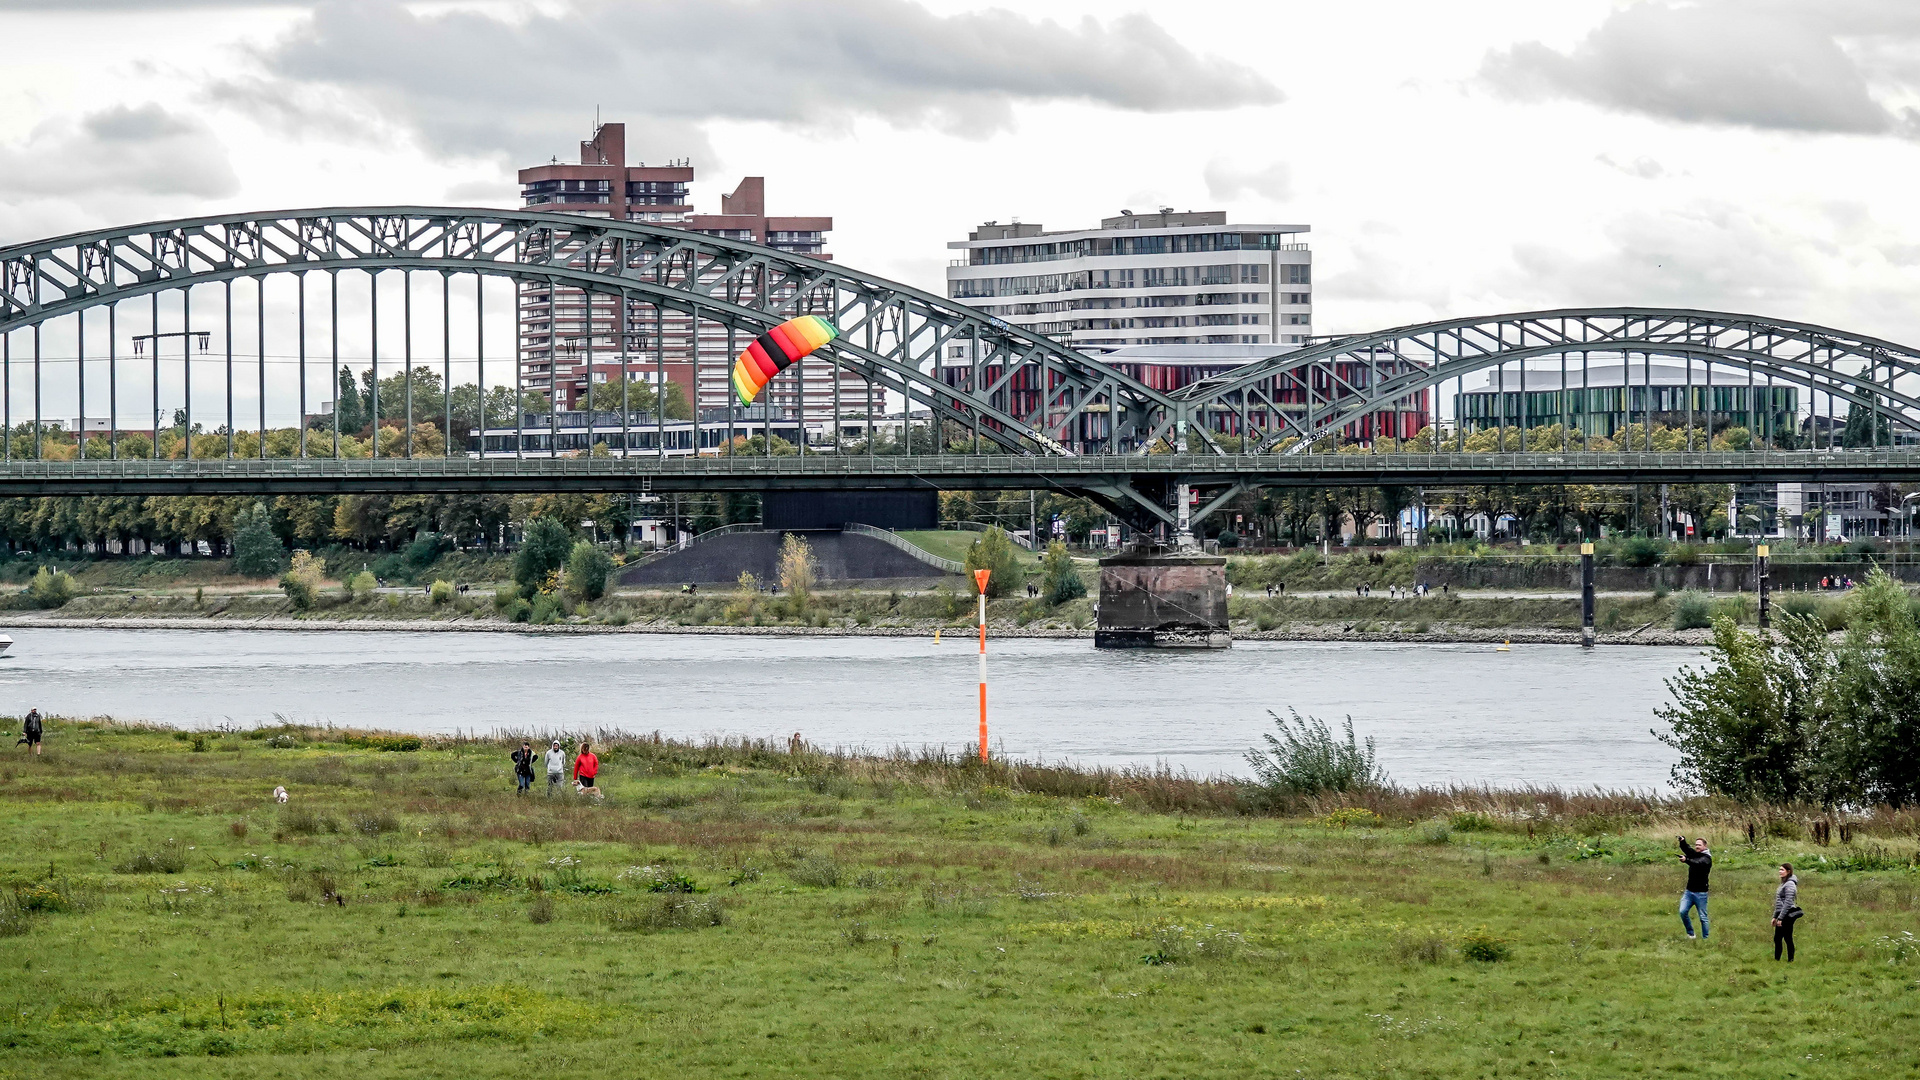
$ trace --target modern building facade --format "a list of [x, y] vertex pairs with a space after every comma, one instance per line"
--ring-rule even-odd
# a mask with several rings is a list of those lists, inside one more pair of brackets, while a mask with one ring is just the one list
[[1632, 425], [1654, 423], [1682, 429], [1689, 423], [1717, 434], [1728, 427], [1744, 427], [1758, 438], [1797, 431], [1798, 390], [1794, 386], [1769, 384], [1764, 376], [1702, 364], [1626, 361], [1617, 356], [1570, 357], [1564, 363], [1518, 365], [1481, 372], [1459, 383], [1453, 396], [1454, 416], [1467, 432], [1504, 427], [1526, 429], [1563, 423], [1590, 436], [1612, 438]]
[[[1093, 355], [1128, 346], [1211, 344], [1301, 344], [1312, 334], [1311, 250], [1303, 240], [1307, 225], [1229, 225], [1224, 212], [1162, 212], [1102, 218], [1099, 228], [1049, 232], [1038, 224], [987, 222], [948, 247], [964, 254], [947, 267], [948, 295], [1003, 320]], [[946, 360], [965, 362], [964, 345]]]
[[[1241, 366], [1298, 349], [1302, 345], [1290, 344], [1166, 344], [1127, 346], [1108, 352], [1100, 359], [1157, 390], [1174, 391], [1197, 381], [1229, 373]], [[1412, 438], [1432, 422], [1430, 391], [1420, 390], [1356, 419], [1343, 430], [1346, 438], [1366, 442], [1379, 438]], [[1365, 361], [1344, 360], [1314, 365], [1314, 409], [1325, 411], [1329, 395], [1337, 402], [1369, 384], [1371, 374]], [[1266, 405], [1251, 406], [1247, 414], [1223, 402], [1207, 420], [1207, 429], [1237, 437], [1249, 429], [1257, 435], [1281, 429], [1281, 417], [1266, 415]], [[1303, 426], [1307, 425], [1307, 383], [1302, 379], [1289, 377], [1267, 381], [1253, 398], [1269, 402]]]
[[[519, 293], [520, 371], [524, 389], [548, 392], [561, 411], [571, 410], [592, 383], [619, 382], [623, 369], [630, 380], [677, 385], [697, 410], [731, 408], [729, 335], [718, 323], [702, 322], [697, 341], [690, 317], [633, 300], [623, 315], [618, 295], [594, 295], [590, 303], [582, 290], [527, 282]], [[774, 216], [767, 214], [764, 177], [745, 177], [732, 194], [722, 196], [719, 214], [695, 214], [691, 190], [696, 173], [688, 160], [653, 166], [626, 163], [623, 123], [597, 126], [592, 139], [580, 143], [580, 164], [551, 163], [519, 171], [524, 208], [654, 223], [767, 246], [811, 258], [830, 259], [826, 238], [834, 223], [826, 216]], [[835, 368], [817, 363], [784, 375], [766, 392], [783, 408], [802, 399], [798, 380], [806, 379], [804, 398], [809, 419], [830, 417]], [[843, 397], [861, 382], [841, 373]], [[736, 332], [730, 343], [743, 347], [746, 339]]]

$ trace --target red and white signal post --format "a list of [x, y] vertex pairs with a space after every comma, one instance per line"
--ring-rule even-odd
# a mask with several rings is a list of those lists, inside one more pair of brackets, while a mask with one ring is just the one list
[[974, 574], [979, 600], [978, 604], [979, 648], [979, 757], [984, 764], [988, 759], [987, 679], [986, 658], [986, 631], [987, 589], [991, 571], [987, 569], [975, 569]]

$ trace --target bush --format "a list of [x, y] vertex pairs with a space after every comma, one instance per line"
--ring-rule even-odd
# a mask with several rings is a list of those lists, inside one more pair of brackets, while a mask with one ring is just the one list
[[431, 603], [437, 606], [448, 602], [455, 596], [455, 587], [450, 583], [444, 580], [435, 580], [429, 588], [429, 598]]
[[605, 595], [609, 578], [614, 568], [612, 559], [607, 553], [591, 543], [583, 540], [573, 545], [567, 559], [565, 577], [567, 592], [578, 600], [596, 600]]
[[1657, 540], [1644, 536], [1635, 536], [1624, 540], [1617, 549], [1616, 556], [1623, 565], [1635, 567], [1650, 567], [1659, 562], [1663, 551], [1663, 545]]
[[372, 597], [379, 584], [374, 574], [367, 570], [363, 570], [343, 582], [343, 589], [348, 599], [367, 599]]
[[1466, 935], [1462, 940], [1460, 948], [1462, 955], [1468, 960], [1485, 963], [1501, 962], [1511, 958], [1512, 952], [1510, 945], [1503, 939], [1492, 935], [1483, 928]]
[[965, 560], [965, 569], [970, 595], [979, 593], [973, 575], [976, 570], [987, 569], [990, 573], [986, 594], [990, 599], [1013, 595], [1016, 590], [1025, 589], [1026, 575], [1007, 532], [997, 527], [991, 527], [971, 545]]
[[287, 556], [287, 550], [273, 528], [271, 514], [264, 502], [257, 501], [234, 516], [233, 565], [235, 572], [248, 577], [263, 578], [272, 577], [280, 572]]
[[455, 545], [452, 539], [440, 533], [429, 532], [423, 534], [408, 545], [401, 554], [402, 560], [409, 569], [416, 571], [425, 569], [453, 550]]
[[551, 922], [554, 917], [554, 906], [551, 896], [543, 892], [538, 896], [530, 907], [528, 913], [530, 921], [535, 924], [543, 925]]
[[1449, 843], [1452, 830], [1446, 822], [1431, 822], [1421, 828], [1420, 835], [1421, 842], [1433, 845], [1444, 845]]
[[1374, 739], [1370, 738], [1362, 746], [1356, 742], [1351, 717], [1346, 720], [1344, 744], [1338, 740], [1325, 722], [1289, 709], [1290, 720], [1268, 711], [1280, 735], [1264, 734], [1268, 748], [1251, 750], [1245, 755], [1260, 784], [1275, 793], [1290, 795], [1361, 792], [1389, 787], [1390, 781], [1377, 763]]
[[808, 540], [794, 533], [787, 533], [782, 538], [777, 563], [780, 585], [787, 590], [797, 608], [804, 608], [810, 600], [811, 591], [818, 579], [819, 567]]
[[383, 833], [392, 833], [400, 830], [400, 822], [390, 810], [378, 812], [355, 812], [350, 819], [352, 827], [356, 832], [369, 836], [377, 836]]
[[388, 752], [413, 752], [422, 748], [424, 742], [420, 736], [410, 735], [366, 734], [349, 734], [342, 737], [342, 741], [345, 745], [378, 750]]
[[280, 579], [280, 586], [296, 610], [309, 610], [316, 598], [324, 575], [324, 563], [305, 550], [300, 550], [293, 553], [290, 567]]
[[1712, 625], [1712, 605], [1707, 596], [1699, 592], [1690, 590], [1680, 594], [1675, 602], [1673, 614], [1673, 627], [1677, 630], [1683, 630], [1707, 628]]
[[842, 884], [845, 874], [842, 865], [830, 856], [812, 855], [800, 860], [788, 874], [796, 884], [822, 888], [835, 888]]
[[1430, 934], [1418, 937], [1404, 935], [1396, 938], [1391, 947], [1392, 956], [1397, 963], [1409, 966], [1420, 964], [1431, 965], [1438, 964], [1446, 960], [1452, 950], [1445, 939], [1437, 935]]
[[1042, 565], [1043, 595], [1048, 603], [1057, 605], [1085, 596], [1087, 589], [1062, 541], [1053, 541], [1048, 546]]
[[157, 850], [135, 853], [127, 859], [113, 866], [114, 872], [124, 874], [178, 874], [186, 867], [186, 857], [184, 851], [176, 841], [169, 841]]
[[550, 516], [532, 518], [527, 524], [522, 544], [514, 559], [513, 578], [520, 588], [522, 597], [529, 598], [543, 589], [555, 573], [564, 567], [574, 547], [573, 537], [565, 525]]
[[31, 579], [26, 591], [28, 597], [36, 606], [46, 609], [54, 609], [64, 606], [79, 592], [76, 580], [66, 571], [55, 571], [43, 565]]
[[615, 905], [606, 909], [605, 920], [611, 929], [622, 931], [652, 932], [674, 929], [693, 929], [722, 925], [725, 920], [724, 909], [713, 899], [674, 893], [655, 894], [633, 902]]
[[534, 607], [525, 600], [514, 596], [506, 607], [503, 613], [511, 622], [520, 623], [529, 623]]
[[550, 594], [542, 593], [537, 595], [528, 609], [526, 618], [522, 619], [515, 612], [515, 621], [525, 621], [535, 625], [548, 625], [558, 621], [561, 609], [559, 600]]

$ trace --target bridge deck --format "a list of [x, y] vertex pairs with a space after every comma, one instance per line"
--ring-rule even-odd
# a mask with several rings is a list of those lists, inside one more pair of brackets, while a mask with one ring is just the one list
[[780, 490], [937, 489], [1084, 489], [1123, 484], [1184, 482], [1197, 485], [1332, 486], [1486, 484], [1777, 482], [1892, 482], [1920, 479], [1920, 451], [1882, 449], [1755, 453], [1629, 453], [1221, 455], [1034, 457], [1016, 455], [875, 457], [816, 455], [770, 458], [472, 458], [15, 461], [0, 463], [1, 496], [626, 492], [734, 492]]

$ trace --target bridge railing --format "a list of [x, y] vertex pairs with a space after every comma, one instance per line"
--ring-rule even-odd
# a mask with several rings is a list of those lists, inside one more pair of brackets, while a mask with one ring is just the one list
[[859, 523], [845, 523], [843, 531], [872, 537], [890, 545], [936, 568], [952, 574], [962, 574], [967, 570], [964, 562], [944, 558], [924, 549], [891, 531]]

